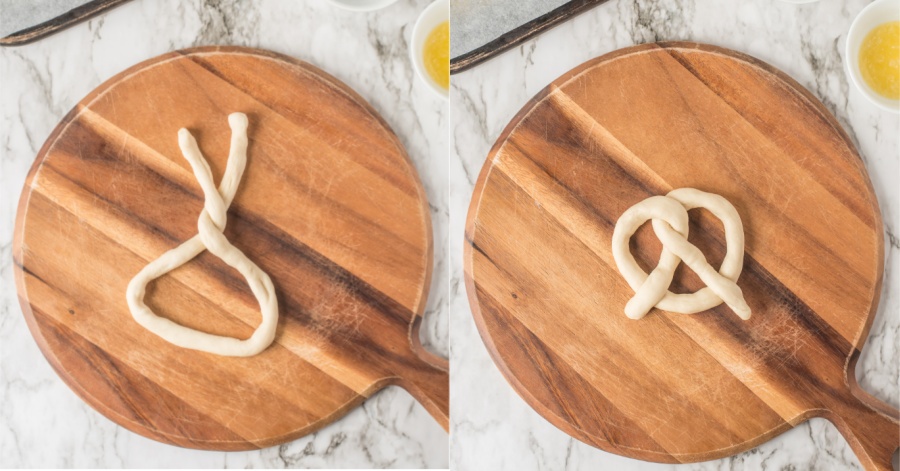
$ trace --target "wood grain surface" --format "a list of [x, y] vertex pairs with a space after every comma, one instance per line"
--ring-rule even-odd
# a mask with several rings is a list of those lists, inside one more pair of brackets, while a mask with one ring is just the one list
[[[26, 320], [43, 353], [64, 381], [89, 404], [119, 425], [156, 440], [187, 447], [234, 450], [272, 446], [300, 437], [330, 423], [385, 386], [395, 383], [408, 390], [446, 429], [448, 409], [447, 362], [422, 350], [418, 332], [432, 270], [432, 233], [426, 197], [415, 170], [395, 134], [362, 98], [331, 76], [308, 64], [261, 50], [223, 47], [178, 51], [144, 62], [114, 77], [81, 101], [62, 121], [41, 150], [26, 181], [17, 216], [14, 247], [17, 286]], [[226, 164], [230, 134], [226, 115], [237, 110], [246, 113], [250, 119], [247, 169], [229, 214], [225, 236], [273, 278], [281, 314], [274, 344], [251, 358], [229, 358], [175, 347], [140, 327], [130, 316], [125, 300], [126, 284], [145, 264], [194, 235], [203, 195], [177, 145], [177, 130], [185, 126], [195, 135], [218, 183]], [[154, 311], [184, 325], [220, 335], [247, 338], [260, 321], [259, 307], [240, 274], [206, 252], [150, 285], [146, 302]]]
[[[467, 220], [465, 263], [467, 288], [476, 323], [492, 357], [514, 389], [545, 418], [572, 436], [602, 449], [630, 457], [661, 462], [691, 462], [725, 457], [751, 448], [814, 416], [834, 421], [866, 469], [890, 469], [891, 456], [900, 443], [898, 412], [860, 389], [853, 372], [879, 300], [883, 268], [883, 230], [878, 205], [860, 157], [836, 121], [815, 98], [787, 76], [758, 60], [726, 49], [690, 43], [646, 44], [618, 51], [585, 63], [556, 80], [523, 108], [497, 140], [479, 178]], [[640, 321], [627, 319], [622, 309], [633, 293], [617, 271], [610, 251], [614, 222], [632, 204], [679, 187], [693, 187], [725, 196], [740, 212], [746, 234], [746, 259], [739, 283], [754, 314], [749, 321], [742, 321], [724, 305], [693, 316], [654, 311]], [[689, 238], [717, 268], [725, 254], [722, 224], [704, 210], [693, 210]], [[645, 270], [656, 266], [661, 246], [646, 223], [631, 241], [631, 250]], [[683, 264], [674, 277], [673, 292], [693, 292], [703, 285]]]

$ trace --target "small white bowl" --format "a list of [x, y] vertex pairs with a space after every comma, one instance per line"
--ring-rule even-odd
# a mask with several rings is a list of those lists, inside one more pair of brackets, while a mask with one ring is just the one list
[[877, 106], [885, 110], [900, 113], [900, 100], [892, 100], [879, 94], [872, 90], [862, 77], [859, 65], [859, 53], [861, 45], [866, 35], [876, 27], [884, 23], [900, 20], [900, 0], [876, 0], [861, 11], [856, 17], [851, 25], [847, 35], [845, 55], [845, 70], [851, 83], [870, 101]]
[[396, 2], [398, 0], [326, 0], [330, 3], [334, 5], [347, 10], [363, 12], [377, 10], [388, 6]]
[[420, 15], [413, 28], [410, 46], [411, 61], [417, 76], [428, 85], [430, 89], [443, 98], [447, 99], [449, 95], [449, 90], [445, 89], [436, 83], [430, 76], [425, 69], [423, 58], [423, 50], [425, 41], [429, 33], [440, 24], [449, 20], [449, 4], [448, 0], [436, 0], [427, 7]]

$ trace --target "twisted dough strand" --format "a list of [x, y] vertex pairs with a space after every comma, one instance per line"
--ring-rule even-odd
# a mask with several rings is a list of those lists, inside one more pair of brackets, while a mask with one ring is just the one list
[[[665, 196], [653, 196], [636, 204], [624, 212], [614, 227], [612, 246], [614, 259], [619, 270], [636, 294], [626, 303], [625, 312], [630, 319], [641, 319], [654, 307], [676, 313], [691, 314], [710, 309], [724, 302], [740, 317], [746, 321], [752, 313], [736, 283], [742, 269], [744, 252], [744, 238], [743, 227], [739, 215], [731, 203], [721, 196], [689, 188], [676, 189]], [[718, 273], [711, 267], [700, 250], [687, 240], [689, 227], [687, 210], [702, 206], [724, 222], [727, 254]], [[649, 275], [640, 268], [629, 249], [629, 240], [640, 226], [648, 220], [652, 220], [652, 228], [664, 246], [657, 266]], [[676, 268], [681, 261], [693, 269], [707, 286], [692, 294], [675, 294], [668, 290]]]
[[[129, 283], [126, 293], [126, 299], [133, 317], [143, 327], [169, 342], [180, 347], [198, 350], [225, 356], [251, 356], [260, 352], [270, 345], [274, 339], [278, 316], [277, 300], [271, 278], [242, 252], [231, 244], [223, 234], [227, 220], [227, 211], [239, 186], [246, 164], [248, 118], [242, 113], [232, 113], [228, 118], [232, 132], [229, 156], [220, 186], [216, 189], [210, 167], [202, 155], [194, 138], [187, 129], [178, 130], [179, 145], [204, 193], [204, 208], [197, 220], [198, 234], [177, 247], [166, 252], [143, 268]], [[208, 250], [243, 275], [260, 306], [262, 321], [250, 338], [245, 340], [210, 334], [186, 327], [156, 315], [144, 302], [146, 287], [150, 282], [181, 266], [204, 251]]]

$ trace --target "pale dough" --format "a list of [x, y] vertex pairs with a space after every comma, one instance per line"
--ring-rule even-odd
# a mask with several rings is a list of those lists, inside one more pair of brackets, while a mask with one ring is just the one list
[[[228, 118], [232, 133], [230, 153], [220, 186], [216, 189], [210, 167], [202, 155], [194, 138], [187, 129], [180, 129], [178, 135], [181, 151], [190, 164], [205, 197], [204, 208], [198, 219], [198, 234], [177, 247], [166, 252], [143, 268], [129, 283], [126, 293], [127, 302], [134, 319], [143, 327], [169, 342], [180, 347], [226, 356], [252, 356], [267, 348], [274, 340], [278, 317], [278, 304], [271, 278], [227, 240], [223, 233], [226, 223], [226, 214], [236, 192], [246, 165], [248, 118], [242, 113], [232, 113]], [[245, 340], [209, 334], [180, 325], [168, 319], [157, 316], [144, 302], [146, 286], [153, 280], [179, 267], [200, 254], [204, 250], [209, 250], [243, 275], [260, 306], [262, 320], [250, 338]]]
[[[629, 318], [638, 319], [643, 317], [654, 307], [674, 313], [692, 314], [710, 309], [724, 302], [743, 320], [750, 319], [751, 312], [736, 282], [742, 270], [744, 254], [744, 233], [740, 217], [733, 205], [721, 196], [689, 188], [680, 188], [672, 191], [665, 196], [654, 196], [641, 201], [625, 211], [616, 223], [612, 240], [612, 251], [618, 269], [635, 293], [625, 306], [625, 313]], [[699, 207], [707, 209], [722, 221], [725, 229], [726, 254], [719, 272], [709, 265], [701, 251], [687, 240], [689, 227], [687, 211]], [[652, 226], [663, 247], [658, 265], [649, 275], [640, 268], [629, 249], [629, 240], [639, 227], [648, 220], [652, 220]], [[675, 294], [668, 290], [677, 266], [682, 261], [692, 269], [707, 286], [692, 294]]]

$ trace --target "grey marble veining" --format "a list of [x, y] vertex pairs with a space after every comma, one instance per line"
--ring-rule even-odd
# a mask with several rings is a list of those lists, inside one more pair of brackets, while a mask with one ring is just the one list
[[607, 453], [574, 440], [538, 415], [511, 389], [489, 357], [472, 320], [462, 278], [462, 254], [465, 217], [472, 189], [491, 145], [519, 109], [552, 80], [586, 60], [626, 46], [661, 40], [692, 40], [728, 47], [753, 55], [787, 72], [827, 105], [853, 139], [865, 161], [882, 208], [886, 234], [886, 267], [881, 303], [857, 369], [862, 388], [897, 408], [898, 404], [900, 367], [900, 303], [898, 299], [900, 203], [900, 118], [871, 106], [859, 93], [849, 88], [842, 67], [842, 45], [852, 18], [869, 2], [862, 0], [826, 0], [806, 5], [794, 5], [772, 0], [612, 0], [478, 67], [453, 76], [451, 97], [450, 207], [451, 293], [451, 422], [452, 426], [451, 467], [460, 471], [487, 469], [498, 471], [551, 470], [826, 470], [861, 469], [855, 455], [831, 423], [816, 418], [746, 453], [724, 460], [677, 466], [642, 462]]
[[200, 45], [230, 44], [265, 48], [308, 61], [348, 84], [372, 104], [399, 136], [421, 176], [429, 199], [434, 226], [435, 264], [433, 283], [423, 328], [423, 341], [433, 352], [448, 354], [447, 247], [448, 208], [447, 187], [448, 105], [415, 79], [407, 51], [412, 25], [427, 0], [404, 0], [376, 13], [345, 12], [319, 0], [267, 0], [263, 3], [234, 0], [136, 0], [39, 42], [16, 48], [0, 48], [0, 305], [0, 467], [120, 467], [429, 467], [444, 468], [448, 464], [447, 434], [405, 391], [389, 387], [343, 418], [315, 434], [279, 447], [253, 452], [228, 453], [187, 450], [154, 442], [122, 429], [80, 401], [53, 372], [28, 332], [16, 296], [12, 270], [11, 245], [16, 205], [27, 172], [46, 137], [73, 105], [101, 82], [131, 65], [171, 50]]

